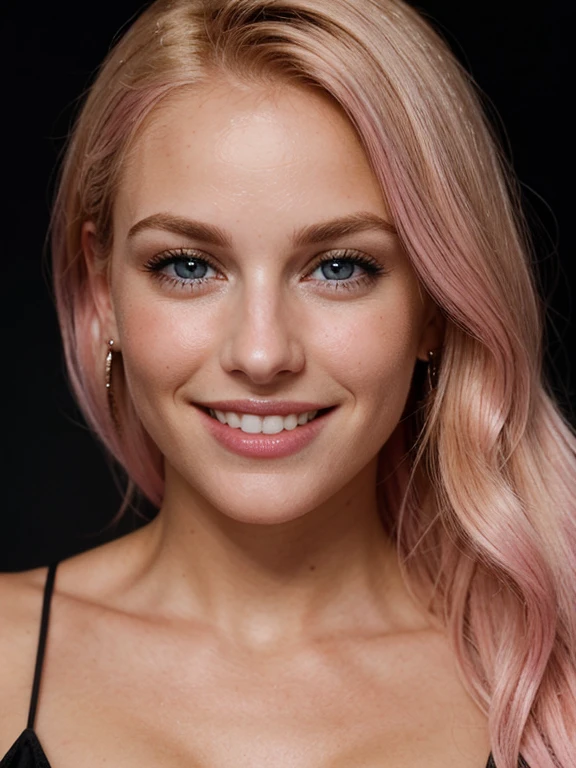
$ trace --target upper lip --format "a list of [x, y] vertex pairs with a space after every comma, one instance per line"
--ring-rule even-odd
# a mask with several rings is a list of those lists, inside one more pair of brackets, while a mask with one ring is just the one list
[[297, 401], [253, 400], [226, 400], [224, 401], [216, 401], [197, 403], [196, 404], [204, 408], [226, 412], [232, 412], [246, 414], [253, 414], [262, 416], [275, 415], [286, 416], [292, 414], [301, 414], [307, 412], [320, 410], [327, 407], [321, 404], [311, 402]]

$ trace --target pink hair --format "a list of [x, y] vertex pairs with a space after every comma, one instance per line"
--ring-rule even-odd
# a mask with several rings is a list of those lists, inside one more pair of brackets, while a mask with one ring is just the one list
[[381, 453], [381, 504], [383, 524], [395, 538], [408, 581], [449, 630], [465, 683], [489, 718], [493, 754], [499, 768], [516, 768], [520, 752], [532, 768], [575, 765], [576, 739], [576, 437], [557, 406], [542, 373], [542, 304], [536, 289], [514, 185], [488, 129], [470, 83], [443, 42], [414, 11], [397, 0], [160, 0], [142, 15], [108, 57], [82, 111], [65, 160], [53, 221], [54, 283], [70, 380], [88, 422], [135, 486], [159, 506], [163, 495], [162, 457], [140, 423], [118, 365], [115, 384], [122, 430], [116, 430], [109, 414], [103, 382], [105, 339], [100, 338], [80, 237], [82, 222], [95, 221], [104, 256], [110, 249], [112, 202], [125, 156], [144, 121], [167, 94], [218, 74], [250, 81], [287, 81], [322, 88], [340, 104], [357, 130], [387, 200], [404, 246], [422, 283], [447, 318], [439, 384], [422, 407], [411, 406]]

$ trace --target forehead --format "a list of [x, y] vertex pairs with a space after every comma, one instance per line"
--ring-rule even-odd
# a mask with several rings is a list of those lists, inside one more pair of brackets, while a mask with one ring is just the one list
[[[239, 212], [252, 205], [270, 213], [322, 206], [336, 208], [373, 208], [375, 213], [386, 214], [384, 200], [356, 132], [342, 110], [330, 97], [319, 90], [284, 84], [253, 86], [216, 82], [192, 89], [180, 90], [164, 100], [149, 117], [132, 146], [121, 180], [116, 209], [131, 218], [149, 215], [168, 208], [175, 213], [187, 216], [191, 207], [198, 216], [233, 210]], [[324, 213], [336, 215], [347, 211], [332, 210]]]

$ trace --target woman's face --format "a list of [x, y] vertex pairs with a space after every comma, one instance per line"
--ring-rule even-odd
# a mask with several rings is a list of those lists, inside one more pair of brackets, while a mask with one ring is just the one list
[[168, 488], [198, 496], [232, 518], [249, 522], [281, 522], [296, 518], [332, 499], [366, 492], [366, 477], [374, 484], [376, 455], [397, 425], [405, 405], [415, 361], [439, 344], [436, 311], [423, 292], [392, 228], [390, 214], [354, 131], [340, 110], [323, 94], [290, 86], [257, 89], [220, 83], [199, 90], [178, 93], [159, 107], [135, 143], [120, 184], [114, 211], [114, 241], [109, 282], [98, 280], [100, 306], [106, 306], [103, 329], [120, 349], [130, 392], [143, 423], [165, 457]]

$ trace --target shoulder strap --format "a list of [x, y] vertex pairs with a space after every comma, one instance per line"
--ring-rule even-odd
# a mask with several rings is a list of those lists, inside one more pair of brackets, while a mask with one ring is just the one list
[[44, 590], [40, 628], [33, 683], [30, 704], [28, 719], [27, 728], [34, 729], [42, 672], [48, 629], [51, 601], [58, 562], [49, 565]]

